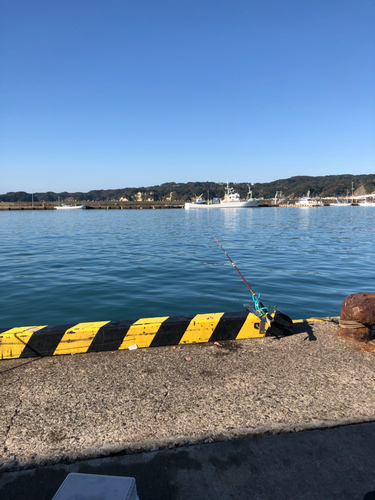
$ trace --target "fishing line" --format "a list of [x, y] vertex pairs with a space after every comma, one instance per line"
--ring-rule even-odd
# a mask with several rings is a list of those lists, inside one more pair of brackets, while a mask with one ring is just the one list
[[260, 294], [258, 294], [258, 299], [255, 295], [255, 293], [246, 280], [235, 264], [222, 246], [215, 236], [213, 235], [214, 238], [229, 260], [241, 277], [250, 291], [252, 295], [252, 299], [254, 303], [255, 307], [256, 311], [257, 310], [261, 317], [266, 316], [267, 322], [270, 324], [273, 320], [269, 313], [269, 309], [263, 305], [260, 301]]

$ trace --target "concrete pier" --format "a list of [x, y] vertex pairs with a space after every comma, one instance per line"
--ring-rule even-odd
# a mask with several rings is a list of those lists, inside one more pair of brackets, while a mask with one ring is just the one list
[[[184, 203], [180, 202], [111, 202], [113, 201], [89, 202], [83, 201], [83, 202], [72, 203], [76, 205], [85, 204], [87, 209], [112, 210], [118, 210], [122, 209], [126, 210], [135, 209], [143, 209], [147, 210], [152, 209], [173, 209], [184, 208]], [[23, 202], [16, 202], [12, 203], [4, 202], [0, 202], [0, 211], [28, 211], [53, 210], [58, 203], [46, 202], [34, 202], [34, 204]]]
[[[326, 321], [296, 324], [294, 335], [280, 339], [267, 338], [175, 347], [165, 347], [40, 358], [5, 360], [0, 363], [0, 437], [1, 461], [0, 494], [14, 478], [23, 469], [35, 469], [34, 479], [42, 473], [43, 467], [121, 455], [125, 456], [168, 449], [185, 450], [180, 466], [186, 470], [191, 466], [189, 447], [218, 444], [225, 450], [232, 450], [231, 460], [238, 461], [238, 467], [249, 462], [243, 449], [239, 455], [232, 443], [245, 439], [252, 450], [251, 440], [270, 434], [283, 435], [291, 433], [340, 427], [341, 453], [346, 453], [345, 443], [353, 424], [375, 422], [375, 353], [361, 344], [342, 340], [338, 334], [338, 323]], [[269, 491], [266, 484], [260, 485], [261, 472], [254, 469], [255, 482], [265, 493], [254, 498], [336, 498], [332, 496], [300, 496], [281, 491]], [[235, 493], [240, 486], [234, 479], [226, 491], [222, 488], [219, 496], [213, 495], [200, 498], [253, 498]], [[361, 427], [361, 440], [353, 438], [353, 448], [374, 438], [374, 427]], [[306, 451], [305, 459], [313, 471], [320, 454]], [[166, 482], [164, 496], [150, 496], [146, 498], [194, 498], [169, 494]], [[60, 469], [59, 476], [60, 485], [69, 469]], [[366, 465], [357, 463], [359, 479]], [[272, 463], [276, 459], [270, 447], [268, 460]], [[365, 485], [369, 488], [375, 482], [373, 474]], [[364, 498], [366, 490], [359, 497], [336, 496], [342, 498]], [[280, 487], [281, 482], [276, 481], [273, 488]], [[338, 471], [335, 481], [341, 482]], [[373, 465], [375, 455], [368, 461]], [[19, 496], [6, 498], [32, 498]], [[155, 470], [150, 466], [149, 475]]]
[[373, 472], [375, 456], [375, 423], [366, 423], [327, 429], [270, 435], [263, 435], [229, 441], [159, 450], [149, 452], [82, 461], [71, 464], [59, 464], [40, 468], [0, 474], [0, 495], [3, 500], [51, 500], [53, 496], [69, 473], [134, 477], [140, 500], [253, 500], [333, 500], [375, 500], [375, 480]]

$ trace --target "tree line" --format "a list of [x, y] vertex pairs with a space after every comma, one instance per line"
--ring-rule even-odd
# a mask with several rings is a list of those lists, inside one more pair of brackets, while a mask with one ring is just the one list
[[[0, 195], [0, 202], [31, 202], [33, 197], [34, 201], [57, 202], [64, 202], [70, 199], [80, 202], [101, 201], [110, 201], [124, 199], [131, 201], [193, 201], [201, 195], [205, 199], [220, 198], [224, 196], [225, 183], [208, 182], [198, 182], [178, 183], [172, 182], [154, 186], [103, 190], [92, 190], [88, 192], [47, 192], [43, 193], [11, 192]], [[344, 197], [352, 192], [352, 184], [356, 191], [360, 190], [368, 194], [375, 192], [375, 174], [363, 175], [355, 175], [345, 174], [343, 175], [317, 176], [296, 176], [267, 183], [256, 183], [252, 185], [253, 197], [269, 199], [274, 197], [276, 192], [282, 192], [283, 197], [292, 198], [298, 198], [304, 196], [309, 190], [312, 197]], [[248, 183], [229, 183], [244, 199], [248, 190]]]

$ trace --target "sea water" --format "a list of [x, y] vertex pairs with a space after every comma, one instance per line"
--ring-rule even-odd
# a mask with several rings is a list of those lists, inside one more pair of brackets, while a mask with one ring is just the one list
[[0, 212], [0, 327], [32, 326], [203, 313], [241, 311], [244, 303], [251, 303], [251, 293], [214, 239], [214, 234], [252, 288], [266, 305], [277, 306], [293, 319], [339, 315], [342, 301], [349, 294], [359, 292], [375, 292], [375, 247], [374, 242], [375, 208], [350, 206], [346, 207], [300, 208], [265, 208], [206, 210], [104, 210]]

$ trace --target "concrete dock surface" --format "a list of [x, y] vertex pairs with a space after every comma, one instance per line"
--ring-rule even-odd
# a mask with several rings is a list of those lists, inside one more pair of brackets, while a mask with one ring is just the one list
[[0, 474], [0, 495], [3, 500], [51, 500], [69, 472], [135, 477], [139, 500], [298, 500], [375, 500], [375, 423], [328, 429], [285, 434], [256, 436], [230, 441], [206, 444], [84, 461], [69, 465], [63, 464], [28, 470]]
[[[279, 339], [271, 338], [185, 346], [181, 348], [166, 347], [39, 358], [0, 361], [0, 419], [1, 459], [0, 498], [35, 498], [31, 496], [12, 496], [11, 491], [24, 485], [39, 484], [38, 498], [51, 498], [69, 470], [136, 477], [140, 499], [149, 498], [365, 498], [370, 500], [371, 488], [375, 491], [374, 423], [362, 423], [375, 421], [375, 354], [351, 342], [345, 342], [338, 337], [338, 326], [332, 322], [297, 323], [294, 336]], [[343, 497], [343, 488], [350, 469], [355, 486]], [[188, 496], [195, 480], [199, 483], [193, 487], [206, 492], [204, 496]], [[155, 478], [156, 487], [147, 486], [149, 479], [139, 482], [147, 476]], [[305, 493], [312, 488], [320, 492], [319, 497], [313, 492]], [[48, 489], [48, 496], [42, 496], [41, 489]], [[324, 484], [331, 488], [325, 497]]]

